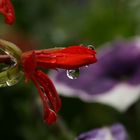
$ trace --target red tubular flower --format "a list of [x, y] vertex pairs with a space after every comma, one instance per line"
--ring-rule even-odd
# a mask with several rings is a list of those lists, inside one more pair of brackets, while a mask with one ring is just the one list
[[67, 48], [63, 48], [51, 49], [41, 50], [29, 51], [22, 54], [21, 59], [24, 71], [26, 77], [26, 81], [31, 80], [32, 80], [35, 85], [37, 88], [43, 103], [44, 109], [44, 121], [50, 124], [54, 123], [56, 120], [56, 113], [60, 110], [61, 106], [61, 101], [54, 86], [52, 82], [46, 74], [39, 70], [37, 68], [54, 69], [60, 68], [65, 69], [76, 69], [83, 66], [94, 63], [97, 61], [95, 55], [96, 53], [94, 49], [88, 48], [84, 46], [71, 46]]
[[0, 0], [0, 13], [2, 13], [5, 17], [5, 22], [8, 24], [12, 24], [15, 20], [15, 15], [13, 6], [11, 2], [11, 0]]

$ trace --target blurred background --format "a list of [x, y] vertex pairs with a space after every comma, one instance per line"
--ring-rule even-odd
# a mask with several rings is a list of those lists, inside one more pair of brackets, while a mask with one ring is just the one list
[[[66, 47], [71, 45], [88, 44], [92, 44], [96, 47], [97, 51], [104, 43], [113, 41], [119, 39], [129, 39], [140, 34], [140, 0], [59, 0], [61, 1], [53, 0], [11, 0], [15, 8], [16, 18], [16, 22], [11, 26], [5, 24], [2, 15], [0, 15], [0, 37], [11, 41], [19, 46], [23, 50], [52, 48], [53, 47]], [[35, 87], [31, 82], [24, 84], [24, 78], [16, 85], [12, 87], [0, 88], [0, 140], [7, 140], [9, 139], [18, 140], [72, 140], [73, 139], [82, 132], [111, 124], [117, 122], [121, 122], [126, 128], [132, 140], [139, 140], [140, 138], [139, 132], [140, 128], [140, 100], [131, 106], [127, 111], [122, 113], [109, 106], [97, 103], [87, 103], [75, 98], [61, 97], [62, 101], [62, 107], [60, 113], [59, 121], [55, 125], [49, 126], [43, 123], [42, 115], [42, 106], [40, 105], [39, 96]]]

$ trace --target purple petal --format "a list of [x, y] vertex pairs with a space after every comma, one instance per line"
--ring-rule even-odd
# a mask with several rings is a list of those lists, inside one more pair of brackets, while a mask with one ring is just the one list
[[114, 140], [128, 140], [128, 137], [125, 129], [123, 125], [119, 124], [116, 124], [111, 127], [111, 132], [114, 137]]
[[78, 136], [76, 140], [128, 140], [128, 138], [125, 128], [124, 129], [123, 125], [119, 124], [114, 124], [113, 126], [109, 127], [100, 128], [99, 130], [99, 128], [94, 130], [92, 130], [88, 132], [83, 133]]

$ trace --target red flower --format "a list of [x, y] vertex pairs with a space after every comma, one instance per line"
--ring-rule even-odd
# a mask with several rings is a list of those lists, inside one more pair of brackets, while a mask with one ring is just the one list
[[40, 68], [51, 69], [55, 69], [59, 68], [66, 69], [75, 69], [80, 67], [83, 66], [94, 63], [97, 61], [95, 55], [96, 53], [94, 49], [88, 48], [84, 46], [71, 46], [67, 48], [48, 49], [44, 50], [29, 51], [22, 54], [21, 59], [24, 71], [26, 77], [26, 81], [31, 80], [32, 80], [35, 85], [37, 88], [43, 103], [44, 109], [44, 121], [48, 123], [49, 124], [51, 124], [56, 121], [56, 114], [60, 109], [61, 105], [61, 101], [53, 84], [47, 75], [38, 69]]
[[5, 22], [8, 24], [12, 24], [15, 20], [15, 15], [13, 6], [11, 2], [11, 0], [0, 0], [0, 13], [2, 13], [5, 17]]

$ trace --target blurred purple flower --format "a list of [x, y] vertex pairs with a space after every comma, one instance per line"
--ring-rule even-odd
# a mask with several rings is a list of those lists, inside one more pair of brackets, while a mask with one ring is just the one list
[[128, 140], [128, 138], [125, 128], [124, 129], [123, 125], [119, 124], [115, 124], [110, 127], [106, 127], [100, 128], [93, 130], [91, 130], [91, 131], [80, 134], [76, 139], [77, 140]]
[[87, 68], [85, 67], [81, 69], [80, 70], [80, 76], [76, 79], [70, 79], [66, 76], [66, 72], [65, 71], [57, 72], [52, 72], [51, 75], [58, 91], [62, 94], [66, 96], [78, 97], [85, 101], [92, 102], [97, 102], [106, 104], [110, 105], [114, 107], [120, 111], [124, 111], [128, 109], [128, 107], [136, 101], [140, 96], [140, 40], [138, 39], [134, 39], [136, 40], [128, 41], [122, 40], [120, 41], [105, 45], [103, 49], [101, 51], [97, 53], [98, 61], [95, 65], [91, 65]]

